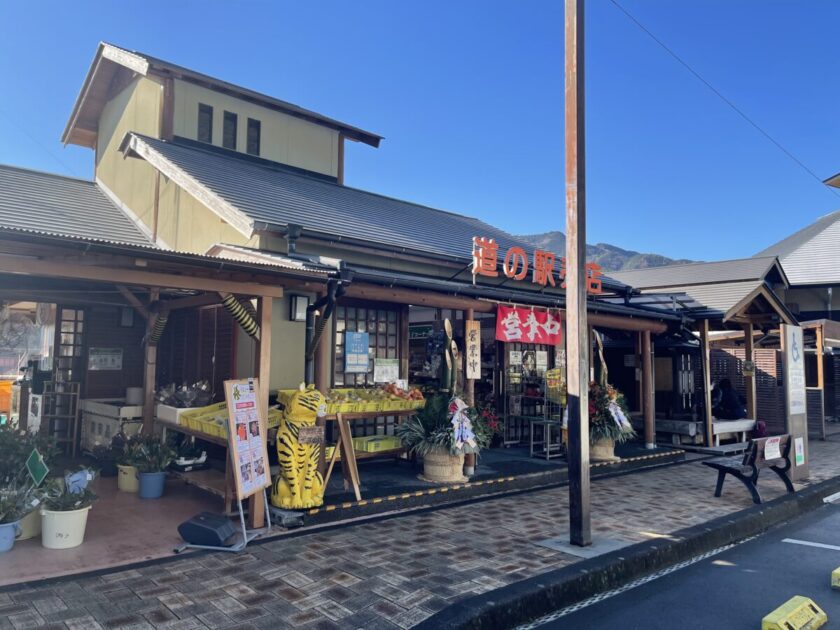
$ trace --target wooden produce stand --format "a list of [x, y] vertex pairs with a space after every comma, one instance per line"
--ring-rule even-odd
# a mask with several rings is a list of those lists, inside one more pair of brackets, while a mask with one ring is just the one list
[[[189, 484], [221, 497], [224, 502], [224, 514], [229, 515], [234, 513], [235, 494], [229, 457], [225, 457], [225, 471], [223, 472], [210, 468], [202, 470], [184, 472], [170, 471], [171, 475], [181, 479]], [[178, 424], [174, 422], [157, 418], [156, 425], [165, 431], [173, 431], [217, 445], [228, 448], [228, 441], [226, 437], [221, 437], [190, 428], [184, 424]]]
[[329, 414], [323, 419], [336, 422], [339, 433], [338, 440], [330, 459], [324, 479], [324, 487], [326, 488], [336, 461], [341, 460], [345, 489], [353, 489], [357, 501], [362, 501], [357, 460], [377, 458], [397, 457], [404, 453], [406, 449], [402, 447], [372, 452], [354, 451], [351, 421], [371, 419], [384, 416], [391, 417], [396, 417], [399, 422], [402, 418], [417, 414], [418, 409], [402, 409], [365, 412], [354, 412]]

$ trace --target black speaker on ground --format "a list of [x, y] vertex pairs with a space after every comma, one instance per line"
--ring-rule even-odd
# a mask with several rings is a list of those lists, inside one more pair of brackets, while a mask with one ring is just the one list
[[207, 546], [230, 546], [235, 542], [237, 531], [232, 521], [225, 516], [208, 512], [203, 512], [182, 523], [178, 527], [178, 532], [182, 539], [189, 544]]

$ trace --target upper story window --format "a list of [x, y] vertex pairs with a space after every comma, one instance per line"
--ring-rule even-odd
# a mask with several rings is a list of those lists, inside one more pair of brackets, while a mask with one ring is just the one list
[[247, 145], [246, 150], [248, 154], [259, 156], [260, 154], [260, 146], [261, 124], [259, 120], [248, 118], [247, 129]]
[[201, 142], [212, 143], [213, 110], [212, 106], [200, 103], [198, 105], [198, 118], [197, 139]]
[[223, 147], [227, 149], [236, 150], [237, 146], [237, 114], [230, 112], [224, 110], [223, 123]]

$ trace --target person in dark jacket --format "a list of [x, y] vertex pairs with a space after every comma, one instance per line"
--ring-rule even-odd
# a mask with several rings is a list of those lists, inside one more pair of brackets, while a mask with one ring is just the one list
[[712, 392], [712, 404], [714, 417], [718, 419], [729, 420], [734, 420], [741, 419], [746, 417], [747, 411], [743, 400], [733, 387], [729, 379], [723, 378], [715, 387]]

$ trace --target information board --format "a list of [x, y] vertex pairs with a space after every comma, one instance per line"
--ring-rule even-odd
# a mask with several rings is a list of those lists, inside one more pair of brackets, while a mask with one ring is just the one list
[[88, 352], [88, 371], [117, 371], [122, 370], [123, 362], [123, 348], [113, 348], [91, 347]]
[[260, 417], [259, 405], [260, 397], [259, 383], [257, 378], [225, 381], [224, 386], [228, 413], [228, 429], [230, 456], [230, 462], [233, 467], [237, 498], [242, 500], [271, 485], [267, 446], [266, 419]]
[[351, 332], [349, 331], [345, 333], [345, 373], [367, 373], [369, 369], [369, 333], [365, 332]]
[[794, 443], [794, 465], [789, 473], [791, 480], [795, 482], [809, 477], [807, 426], [806, 384], [805, 380], [803, 334], [801, 327], [783, 324], [781, 328], [784, 374], [784, 382], [786, 405], [786, 429]]
[[394, 383], [399, 377], [399, 359], [386, 359], [378, 358], [374, 360], [374, 383]]

